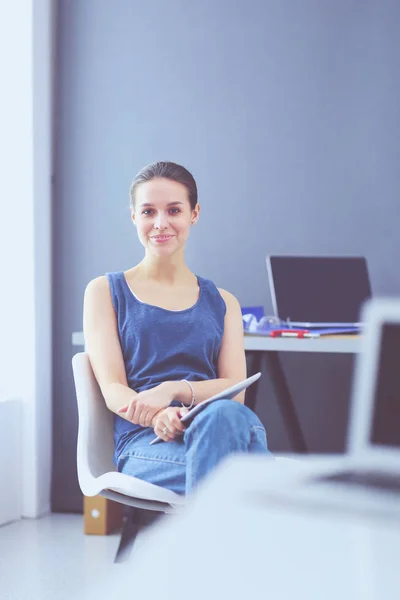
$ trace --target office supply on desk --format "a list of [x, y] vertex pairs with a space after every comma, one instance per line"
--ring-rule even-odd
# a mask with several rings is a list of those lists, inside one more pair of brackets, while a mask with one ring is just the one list
[[315, 338], [327, 336], [348, 335], [359, 335], [362, 331], [362, 327], [322, 327], [324, 328], [315, 327], [310, 329], [298, 337], [309, 338]]
[[[193, 407], [193, 408], [179, 420], [187, 426], [188, 426], [197, 414], [199, 413], [207, 407], [207, 405], [218, 400], [224, 400], [233, 398], [256, 381], [261, 377], [261, 371], [252, 376], [236, 384], [227, 388], [215, 395]], [[151, 445], [163, 440], [161, 438], [157, 437], [149, 443]]]
[[266, 262], [273, 307], [275, 316], [283, 322], [304, 328], [319, 327], [359, 327], [359, 313], [363, 302], [371, 296], [371, 291], [366, 259], [362, 257], [321, 257], [299, 256], [267, 256]]
[[244, 333], [248, 334], [263, 335], [268, 336], [273, 331], [280, 328], [286, 327], [286, 324], [281, 322], [280, 320], [273, 316], [266, 316], [264, 315], [257, 318], [256, 314], [244, 312], [242, 308], [242, 316]]
[[265, 315], [264, 307], [261, 304], [257, 306], [241, 307], [242, 316], [244, 317], [246, 315], [251, 315], [259, 322]]
[[301, 328], [297, 326], [293, 326], [289, 323], [283, 322], [274, 317], [264, 317], [258, 322], [252, 315], [246, 314], [243, 318], [244, 333], [250, 335], [257, 335], [271, 337], [275, 338], [280, 337], [309, 338], [335, 335], [352, 334], [360, 334], [362, 327], [321, 327]]
[[274, 329], [269, 332], [270, 337], [276, 338], [277, 337], [291, 337], [303, 339], [306, 338], [316, 338], [325, 336], [344, 335], [354, 335], [360, 333], [360, 329], [355, 327], [353, 328], [349, 327], [347, 328], [320, 328], [302, 329], [298, 328], [280, 329]]
[[348, 441], [348, 454], [338, 459], [337, 463], [316, 477], [306, 478], [287, 488], [281, 490], [279, 497], [288, 501], [300, 502], [312, 506], [336, 506], [342, 509], [372, 512], [400, 517], [400, 373], [398, 357], [400, 356], [400, 300], [379, 299], [368, 302], [361, 314], [366, 322], [363, 353], [358, 354], [352, 395]]
[[273, 330], [269, 333], [270, 337], [276, 338], [277, 337], [289, 337], [302, 338], [307, 334], [308, 334], [310, 330], [306, 329], [299, 329], [294, 328], [290, 329], [277, 329]]

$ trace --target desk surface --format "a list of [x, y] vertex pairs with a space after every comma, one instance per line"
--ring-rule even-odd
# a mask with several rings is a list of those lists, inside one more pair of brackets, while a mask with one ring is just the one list
[[[250, 351], [310, 352], [337, 353], [358, 353], [361, 347], [361, 336], [337, 336], [305, 339], [287, 338], [271, 338], [264, 336], [244, 335], [245, 350]], [[83, 332], [74, 332], [72, 335], [72, 346], [84, 346], [84, 341]]]
[[244, 335], [245, 350], [252, 351], [311, 352], [338, 353], [358, 353], [361, 347], [361, 336], [334, 336], [315, 338], [300, 339], [294, 338], [271, 338], [266, 336]]
[[[112, 574], [115, 585], [114, 596], [122, 596], [131, 588], [133, 568], [136, 595], [151, 599], [176, 600], [214, 598], [241, 600], [248, 598], [272, 598], [276, 600], [398, 600], [400, 585], [398, 558], [400, 551], [400, 524], [394, 519], [381, 519], [333, 510], [309, 510], [294, 506], [284, 506], [268, 498], [268, 490], [279, 487], [281, 480], [292, 480], [328, 466], [335, 458], [308, 460], [282, 462], [252, 455], [244, 455], [221, 464], [199, 489], [190, 506], [172, 519], [166, 518], [142, 534], [140, 548], [135, 549], [125, 570]], [[177, 557], [181, 556], [183, 547], [192, 565], [184, 568]], [[156, 565], [161, 588], [149, 586]]]

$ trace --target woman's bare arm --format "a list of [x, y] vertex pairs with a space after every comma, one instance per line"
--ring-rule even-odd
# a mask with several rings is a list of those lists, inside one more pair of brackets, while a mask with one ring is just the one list
[[128, 387], [125, 368], [118, 333], [116, 315], [112, 304], [110, 288], [106, 277], [102, 276], [91, 281], [87, 286], [84, 297], [83, 325], [85, 344], [85, 349], [89, 356], [90, 362], [108, 408], [113, 412], [124, 418], [124, 414], [118, 413], [118, 409], [129, 403], [137, 393]]

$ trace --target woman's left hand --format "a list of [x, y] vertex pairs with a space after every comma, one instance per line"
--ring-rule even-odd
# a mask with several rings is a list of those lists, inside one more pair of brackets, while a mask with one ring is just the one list
[[125, 418], [131, 422], [146, 427], [151, 426], [154, 416], [161, 410], [169, 406], [174, 399], [176, 392], [176, 382], [165, 382], [153, 388], [140, 392], [134, 397], [129, 404], [119, 409], [118, 413], [125, 413]]

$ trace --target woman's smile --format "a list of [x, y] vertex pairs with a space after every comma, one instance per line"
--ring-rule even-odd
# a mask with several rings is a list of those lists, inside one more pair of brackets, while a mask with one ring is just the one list
[[159, 235], [151, 236], [151, 239], [157, 243], [164, 243], [170, 240], [173, 236], [168, 234], [163, 234]]

